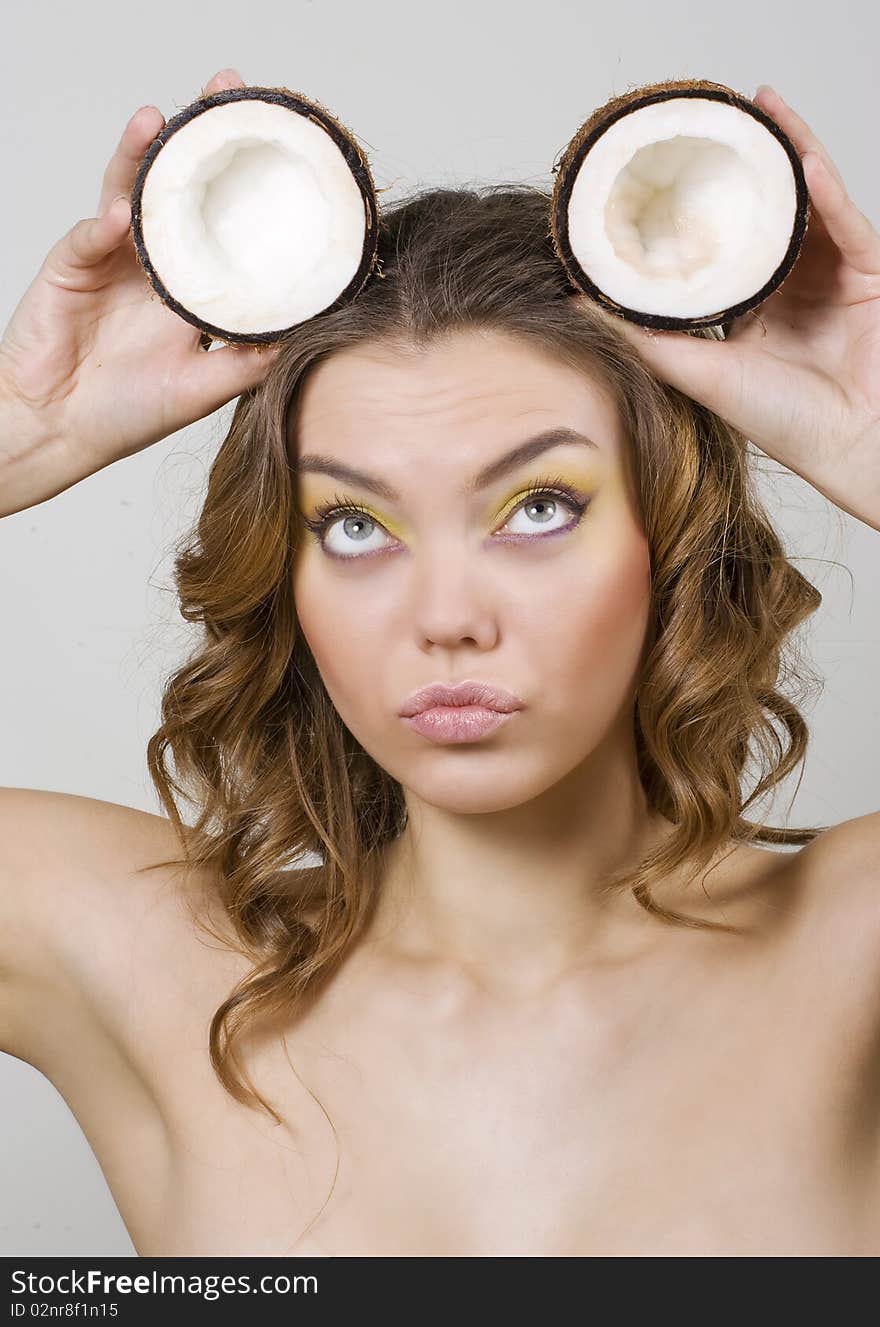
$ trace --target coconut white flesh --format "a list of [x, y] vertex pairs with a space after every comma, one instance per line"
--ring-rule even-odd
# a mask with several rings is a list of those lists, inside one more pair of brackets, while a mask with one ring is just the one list
[[329, 134], [311, 119], [273, 103], [243, 99], [213, 107], [190, 120], [162, 146], [145, 178], [142, 200], [142, 229], [149, 258], [170, 294], [199, 319], [229, 332], [256, 333], [281, 330], [309, 319], [332, 304], [353, 279], [362, 259], [367, 221], [363, 197], [344, 156]]
[[574, 255], [595, 285], [620, 305], [649, 313], [693, 318], [727, 309], [753, 296], [773, 276], [788, 250], [796, 214], [796, 187], [791, 161], [779, 140], [750, 114], [718, 101], [699, 98], [672, 98], [626, 114], [601, 136], [582, 162], [569, 199], [569, 240]]

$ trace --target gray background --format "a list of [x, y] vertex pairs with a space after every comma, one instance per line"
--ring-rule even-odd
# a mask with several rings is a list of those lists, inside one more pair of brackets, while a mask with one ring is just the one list
[[[555, 156], [596, 106], [634, 85], [674, 77], [709, 77], [751, 96], [761, 81], [775, 85], [823, 139], [862, 211], [880, 223], [880, 181], [877, 170], [876, 52], [880, 46], [880, 9], [867, 1], [826, 6], [742, 0], [734, 7], [681, 2], [592, 4], [570, 0], [450, 0], [430, 8], [405, 0], [335, 3], [320, 0], [195, 4], [153, 0], [143, 9], [94, 2], [7, 7], [0, 58], [0, 134], [4, 204], [0, 211], [0, 325], [6, 322], [49, 248], [77, 219], [94, 215], [103, 170], [130, 115], [142, 104], [155, 103], [167, 118], [190, 102], [213, 73], [230, 64], [251, 84], [287, 85], [321, 101], [358, 135], [389, 201], [417, 186], [525, 179], [548, 188]], [[103, 471], [41, 505], [0, 521], [0, 587], [4, 636], [0, 667], [0, 784], [72, 792], [158, 811], [145, 762], [145, 744], [157, 725], [161, 683], [187, 645], [189, 628], [177, 616], [171, 581], [170, 546], [197, 511], [210, 461], [231, 418], [231, 403], [213, 416]], [[770, 811], [791, 824], [833, 823], [880, 809], [877, 681], [880, 676], [880, 534], [837, 509], [797, 477], [768, 461], [761, 482], [788, 549], [825, 598], [807, 633], [810, 657], [826, 679], [824, 692], [807, 710], [813, 735], [803, 782], [788, 782]], [[29, 1065], [0, 1054], [0, 1254], [124, 1256], [135, 1252], [94, 1157], [73, 1115], [52, 1085]]]

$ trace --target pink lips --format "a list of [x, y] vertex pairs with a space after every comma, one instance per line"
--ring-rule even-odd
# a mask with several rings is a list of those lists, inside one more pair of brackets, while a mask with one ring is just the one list
[[475, 742], [508, 721], [514, 712], [523, 707], [523, 701], [506, 689], [475, 681], [464, 681], [453, 687], [435, 683], [412, 694], [399, 712], [410, 727], [436, 743], [442, 744]]

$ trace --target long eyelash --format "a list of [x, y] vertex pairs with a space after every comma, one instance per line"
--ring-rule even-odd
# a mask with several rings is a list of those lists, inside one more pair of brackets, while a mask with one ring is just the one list
[[[561, 476], [557, 475], [538, 479], [532, 484], [508, 512], [505, 521], [510, 519], [515, 512], [538, 496], [562, 497], [577, 513], [577, 519], [568, 525], [550, 533], [561, 533], [577, 525], [588, 503], [588, 499], [584, 498], [569, 486]], [[521, 536], [527, 539], [532, 536]]]
[[[569, 525], [551, 533], [560, 533], [575, 526], [589, 503], [569, 486], [560, 475], [537, 479], [509, 511], [506, 521], [521, 507], [538, 496], [560, 497], [572, 506], [578, 518]], [[356, 503], [347, 499], [345, 495], [337, 492], [329, 499], [318, 505], [312, 518], [302, 518], [306, 527], [322, 542], [325, 531], [330, 524], [341, 516], [360, 516], [376, 523], [370, 513]], [[522, 538], [529, 539], [533, 537], [525, 534]]]
[[355, 515], [373, 519], [368, 512], [354, 503], [347, 501], [344, 494], [335, 493], [332, 498], [318, 505], [315, 516], [311, 519], [303, 517], [304, 524], [315, 534], [321, 536], [331, 520], [341, 515]]

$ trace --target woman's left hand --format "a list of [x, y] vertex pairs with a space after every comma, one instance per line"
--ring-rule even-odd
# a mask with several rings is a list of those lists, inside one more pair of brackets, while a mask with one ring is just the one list
[[756, 309], [735, 321], [724, 342], [677, 332], [649, 332], [621, 319], [618, 324], [657, 376], [725, 419], [761, 449], [811, 484], [839, 507], [880, 531], [880, 235], [851, 199], [837, 167], [806, 123], [770, 88], [762, 86], [753, 101], [787, 133], [801, 157], [811, 202], [811, 216], [801, 252], [786, 281]]

